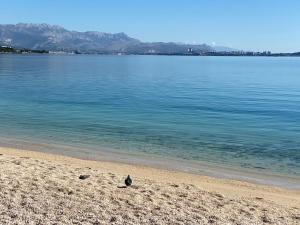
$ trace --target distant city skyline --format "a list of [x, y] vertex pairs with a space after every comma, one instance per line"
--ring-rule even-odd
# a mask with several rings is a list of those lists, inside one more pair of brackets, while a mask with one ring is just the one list
[[205, 43], [212, 46], [224, 46], [247, 51], [295, 52], [300, 51], [300, 31], [299, 27], [300, 21], [300, 2], [295, 0], [282, 1], [278, 0], [254, 0], [250, 1], [228, 0], [201, 0], [173, 1], [169, 0], [161, 1], [155, 0], [147, 2], [135, 0], [121, 1], [114, 0], [110, 1], [86, 1], [80, 0], [76, 1], [66, 0], [62, 1], [54, 0], [45, 0], [41, 1], [29, 0], [25, 1], [19, 0], [1, 2], [0, 24], [15, 24], [20, 22], [29, 23], [45, 23], [62, 26], [70, 30], [87, 31], [100, 31], [114, 33], [123, 32], [142, 41], [151, 42], [161, 41], [166, 42], [177, 42], [193, 44], [200, 44]]

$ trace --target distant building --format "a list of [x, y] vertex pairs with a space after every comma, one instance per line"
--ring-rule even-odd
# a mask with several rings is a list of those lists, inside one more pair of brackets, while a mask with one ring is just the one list
[[12, 49], [12, 47], [10, 46], [3, 45], [1, 46], [0, 47], [3, 48], [8, 48]]
[[191, 53], [193, 52], [193, 49], [192, 48], [188, 48], [188, 52]]

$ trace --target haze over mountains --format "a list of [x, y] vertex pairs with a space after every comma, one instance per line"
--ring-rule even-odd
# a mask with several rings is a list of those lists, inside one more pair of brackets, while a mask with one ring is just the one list
[[[142, 42], [137, 39], [128, 36], [124, 33], [115, 33], [115, 34], [93, 31], [82, 32], [74, 31], [70, 31], [60, 26], [45, 24], [32, 24], [20, 23], [15, 25], [0, 25], [0, 45], [7, 45], [19, 48], [24, 48], [36, 50], [63, 51], [77, 51], [83, 53], [93, 53], [108, 54], [115, 53], [138, 54], [184, 54], [191, 50], [196, 53], [219, 51], [218, 47], [214, 47], [204, 44], [197, 45], [187, 44], [182, 44], [170, 42], [166, 43], [162, 42], [155, 42], [151, 43], [147, 42]], [[222, 51], [227, 48], [226, 47], [222, 47]]]

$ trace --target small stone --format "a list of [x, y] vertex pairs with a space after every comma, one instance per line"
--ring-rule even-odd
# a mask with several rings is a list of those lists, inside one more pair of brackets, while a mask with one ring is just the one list
[[79, 179], [84, 180], [90, 177], [90, 175], [81, 175], [80, 174]]
[[263, 216], [261, 217], [263, 218], [261, 218], [264, 223], [271, 223], [272, 221], [271, 222], [270, 218], [265, 215]]
[[116, 222], [117, 220], [117, 219], [114, 215], [112, 218], [111, 216], [110, 222]]

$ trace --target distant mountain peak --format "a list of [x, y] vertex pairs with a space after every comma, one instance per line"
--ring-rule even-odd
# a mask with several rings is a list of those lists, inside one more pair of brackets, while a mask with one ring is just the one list
[[15, 25], [11, 25], [14, 26], [15, 26], [19, 28], [29, 28], [46, 29], [51, 29], [60, 30], [64, 30], [66, 29], [61, 26], [57, 25], [50, 25], [46, 23], [19, 23]]
[[119, 53], [119, 52], [127, 54], [189, 54], [193, 53], [198, 54], [205, 52], [215, 51], [213, 48], [205, 44], [199, 44], [195, 45], [189, 44], [182, 44], [171, 42], [151, 42], [153, 43], [142, 42], [137, 39], [133, 38], [122, 32], [114, 34], [96, 31], [88, 31], [84, 32], [74, 31], [70, 31], [58, 25], [51, 25], [44, 23], [39, 24], [33, 23], [20, 23], [16, 24], [0, 25], [0, 44], [8, 45], [19, 48], [26, 48], [35, 50], [64, 51], [78, 51], [84, 53], [99, 53], [104, 54]]

